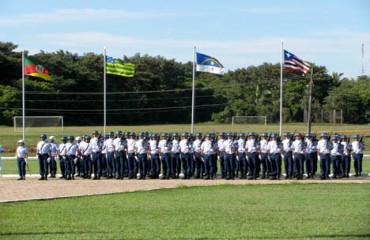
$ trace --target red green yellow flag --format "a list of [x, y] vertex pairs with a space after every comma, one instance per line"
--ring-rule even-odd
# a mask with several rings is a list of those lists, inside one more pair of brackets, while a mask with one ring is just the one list
[[43, 66], [36, 64], [31, 60], [29, 58], [25, 58], [25, 75], [37, 77], [41, 78], [45, 80], [51, 80], [51, 78], [48, 72]]

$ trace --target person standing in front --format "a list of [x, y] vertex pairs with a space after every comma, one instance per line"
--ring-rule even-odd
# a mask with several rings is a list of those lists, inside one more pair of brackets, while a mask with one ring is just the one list
[[18, 180], [25, 180], [26, 172], [26, 167], [28, 156], [28, 149], [25, 145], [25, 143], [23, 139], [18, 141], [18, 147], [17, 147], [15, 156], [17, 159], [18, 170], [19, 176]]
[[47, 180], [48, 172], [48, 164], [47, 160], [51, 154], [51, 147], [50, 143], [45, 139], [47, 139], [47, 135], [45, 134], [41, 134], [40, 139], [42, 140], [38, 142], [36, 148], [36, 153], [38, 157], [39, 162], [40, 176], [39, 180]]

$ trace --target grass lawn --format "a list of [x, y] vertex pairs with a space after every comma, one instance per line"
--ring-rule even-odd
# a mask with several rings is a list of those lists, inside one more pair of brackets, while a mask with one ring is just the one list
[[223, 239], [370, 239], [369, 217], [370, 199], [370, 184], [309, 184], [295, 183], [276, 185], [240, 185], [234, 186], [228, 185], [208, 187], [194, 187], [107, 195], [79, 197], [63, 199], [0, 204], [0, 239], [6, 239], [176, 239], [180, 238]]
[[[51, 132], [48, 128], [38, 128], [26, 129], [26, 144], [32, 152], [33, 151], [39, 139], [41, 133], [45, 133], [49, 136], [54, 135], [57, 139], [58, 144], [62, 136], [67, 136], [71, 135], [76, 136], [81, 136], [85, 134], [91, 135], [91, 130], [98, 130], [100, 133], [103, 129], [102, 126], [76, 126], [72, 127], [64, 127], [64, 132], [56, 131], [53, 127]], [[259, 124], [252, 125], [252, 124], [235, 125], [227, 124], [195, 124], [195, 132], [203, 132], [201, 133], [212, 132], [249, 132], [253, 131], [258, 133], [265, 132], [279, 132], [279, 124], [270, 124], [266, 126]], [[322, 132], [347, 134], [349, 136], [357, 133], [365, 136], [364, 140], [366, 145], [370, 147], [370, 126], [365, 124], [363, 125], [331, 125], [327, 124], [319, 125], [314, 124], [311, 130], [319, 135]], [[144, 131], [161, 133], [162, 132], [190, 132], [190, 124], [168, 124], [166, 125], [127, 126], [107, 126], [107, 132], [112, 131], [116, 132], [118, 130], [136, 132]], [[13, 127], [0, 126], [0, 143], [5, 149], [5, 155], [10, 154], [12, 157], [17, 146], [17, 141], [22, 138], [22, 132], [14, 132]], [[295, 124], [283, 124], [283, 132], [294, 132], [296, 131], [305, 133], [307, 129], [306, 125], [302, 123]]]

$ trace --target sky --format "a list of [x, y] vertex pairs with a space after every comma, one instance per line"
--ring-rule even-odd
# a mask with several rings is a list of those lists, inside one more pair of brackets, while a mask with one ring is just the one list
[[[269, 63], [279, 63], [281, 59], [282, 40], [285, 49], [302, 59], [322, 66], [326, 66], [329, 74], [334, 72], [343, 73], [343, 77], [354, 78], [362, 74], [362, 64], [364, 68], [364, 74], [370, 75], [370, 0], [364, 0], [204, 0], [57, 0], [0, 0], [0, 41], [13, 43], [19, 46], [17, 50], [28, 50], [30, 55], [43, 51], [52, 52], [63, 50], [82, 55], [89, 52], [102, 53], [105, 46], [107, 55], [118, 58], [129, 57], [138, 53], [142, 55], [159, 56], [185, 63], [193, 60], [193, 50], [196, 45], [196, 51], [217, 58], [224, 66], [226, 71]], [[362, 57], [362, 44], [364, 44], [364, 57]]]

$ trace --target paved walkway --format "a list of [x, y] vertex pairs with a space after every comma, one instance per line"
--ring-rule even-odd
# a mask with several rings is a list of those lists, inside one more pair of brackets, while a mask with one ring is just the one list
[[221, 179], [211, 180], [182, 180], [180, 179], [170, 180], [109, 180], [103, 179], [98, 181], [79, 179], [69, 181], [58, 179], [49, 179], [46, 181], [38, 181], [38, 174], [27, 175], [26, 181], [18, 181], [16, 175], [4, 175], [0, 177], [0, 202], [8, 202], [34, 200], [62, 198], [69, 197], [90, 195], [103, 194], [109, 194], [122, 192], [145, 191], [166, 188], [176, 188], [182, 186], [206, 186], [228, 184], [233, 185], [242, 184], [284, 184], [293, 182], [302, 183], [370, 183], [370, 177], [366, 175], [359, 177], [352, 177], [348, 179], [332, 180], [326, 180], [324, 181], [316, 179], [312, 180], [258, 180], [225, 180]]

